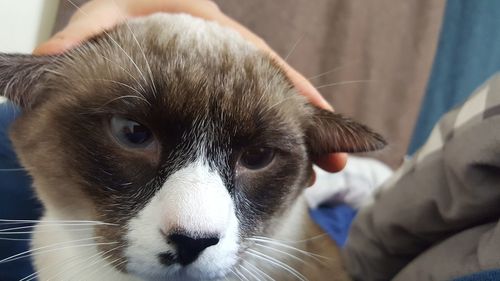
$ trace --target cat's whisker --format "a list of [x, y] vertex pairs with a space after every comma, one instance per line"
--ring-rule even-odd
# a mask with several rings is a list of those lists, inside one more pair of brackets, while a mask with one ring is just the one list
[[100, 108], [101, 108], [111, 103], [122, 99], [133, 98], [140, 99], [144, 101], [149, 104], [150, 103], [146, 100], [140, 97], [132, 95], [126, 95], [118, 97], [109, 100], [103, 104], [102, 104]]
[[0, 241], [30, 241], [33, 239], [29, 238], [10, 238], [0, 237]]
[[[42, 225], [38, 225], [22, 226], [14, 227], [2, 229], [0, 227], [0, 235], [3, 233], [9, 232], [15, 230], [19, 230], [35, 228], [40, 228], [57, 226], [61, 226], [65, 227], [69, 226], [73, 227], [78, 226], [93, 226], [96, 224], [40, 224]], [[91, 228], [85, 228], [88, 229], [93, 229]]]
[[[79, 268], [77, 268], [75, 272], [71, 273], [76, 277], [87, 269], [91, 267], [101, 260], [99, 259], [101, 258], [106, 259], [112, 255], [102, 255], [105, 253], [99, 253], [97, 254], [92, 256], [92, 262], [88, 263], [84, 261], [78, 264], [77, 266], [84, 265], [83, 267]], [[84, 277], [88, 280], [93, 280], [90, 278], [88, 278], [98, 272], [108, 264], [108, 262], [105, 262], [99, 266], [95, 268], [89, 273], [85, 273], [85, 275], [81, 275]], [[51, 279], [57, 280], [55, 276], [47, 280], [48, 281], [53, 280]], [[67, 267], [65, 271], [69, 271]], [[120, 259], [119, 257], [117, 260]], [[61, 274], [62, 272], [58, 273]]]
[[12, 172], [25, 171], [25, 169], [21, 168], [6, 168], [4, 169], [0, 169], [0, 172]]
[[4, 219], [0, 219], [0, 225], [15, 224], [37, 223], [38, 224], [61, 224], [72, 223], [70, 224], [77, 223], [92, 224], [101, 225], [105, 225], [116, 226], [117, 224], [110, 223], [106, 223], [101, 221], [87, 220], [22, 220]]
[[264, 113], [270, 112], [272, 109], [284, 103], [285, 102], [290, 101], [288, 100], [296, 99], [296, 97], [295, 96], [292, 96], [288, 97], [279, 101], [271, 106], [266, 108], [265, 112]]
[[[257, 102], [257, 103], [255, 104], [260, 105], [264, 97], [268, 97], [270, 95], [267, 93], [270, 87], [274, 84], [272, 80], [270, 79], [266, 84], [263, 90], [262, 91], [261, 96]], [[275, 73], [272, 78], [273, 79], [277, 78], [278, 79], [279, 79], [278, 74], [279, 73]]]
[[[313, 236], [309, 238], [298, 240], [293, 241], [289, 241], [289, 243], [303, 243], [318, 239], [323, 238], [329, 238], [329, 237], [328, 233], [324, 233], [320, 234]], [[264, 238], [266, 238], [265, 236]], [[277, 241], [279, 241], [278, 239]]]
[[264, 236], [252, 236], [252, 238], [257, 238], [262, 239], [279, 242], [287, 244], [295, 244], [309, 242], [309, 241], [328, 237], [328, 233], [321, 233], [323, 234], [316, 235], [309, 238], [298, 240], [282, 240], [271, 238]]
[[288, 53], [284, 58], [285, 63], [293, 53], [299, 44], [305, 37], [305, 32], [304, 35], [303, 33], [292, 46], [292, 47]]
[[[262, 91], [261, 96], [257, 102], [256, 104], [261, 104], [261, 103], [264, 98], [264, 97], [268, 96], [267, 93], [269, 89], [270, 86], [273, 85], [272, 81], [268, 81]], [[293, 52], [302, 39], [306, 36], [304, 35], [302, 35], [294, 44], [289, 52], [285, 57], [284, 60], [286, 61]], [[279, 79], [278, 74], [275, 74], [272, 79], [277, 78]], [[274, 106], [270, 107], [273, 108]]]
[[258, 210], [254, 207], [257, 206], [261, 208], [259, 209], [266, 209], [266, 206], [263, 205], [258, 202], [253, 202], [248, 199], [249, 198], [243, 197], [238, 197], [238, 200], [242, 200], [240, 202], [245, 205], [250, 207], [251, 208], [253, 212], [262, 212], [262, 210]]
[[[132, 58], [123, 48], [105, 29], [102, 29], [103, 34], [104, 34], [118, 47], [131, 62], [139, 73], [146, 84], [148, 84], [148, 81], [143, 73], [136, 63]], [[91, 16], [87, 13], [77, 5], [71, 0], [65, 0], [67, 1], [83, 14], [87, 16], [87, 18]]]
[[[76, 266], [75, 264], [56, 274], [45, 280], [46, 281], [48, 281], [54, 279], [63, 274], [72, 268], [81, 264], [83, 264], [99, 255], [103, 255], [107, 253], [122, 247], [124, 246], [122, 245], [115, 247], [103, 253], [98, 252], [100, 253], [95, 254], [90, 257], [87, 258], [82, 261], [77, 262]], [[48, 266], [29, 275], [18, 281], [30, 281], [35, 279], [38, 278], [39, 274], [46, 271], [50, 268], [57, 266], [62, 266], [59, 264], [53, 264], [49, 266]], [[66, 259], [66, 264], [80, 259], [80, 257], [76, 255], [67, 260]]]
[[267, 92], [272, 83], [270, 82], [268, 82], [265, 86], [261, 93], [261, 95], [256, 104], [259, 105], [260, 105], [263, 99], [267, 96]]
[[290, 257], [291, 258], [296, 260], [305, 264], [307, 264], [308, 263], [304, 260], [290, 253], [277, 249], [273, 247], [261, 244], [256, 242], [254, 245], [271, 250], [285, 255]]
[[28, 254], [37, 252], [48, 248], [52, 248], [58, 246], [72, 243], [85, 241], [98, 239], [103, 237], [97, 236], [99, 237], [93, 237], [75, 240], [62, 242], [56, 243], [41, 247], [32, 249], [4, 258], [0, 260], [0, 264], [15, 260], [19, 257]]
[[254, 269], [257, 272], [259, 272], [267, 278], [271, 280], [272, 281], [276, 281], [275, 279], [271, 277], [262, 270], [257, 267], [250, 262], [243, 260], [243, 262], [245, 262], [249, 267]]
[[292, 250], [299, 252], [314, 259], [318, 261], [322, 261], [319, 259], [330, 260], [330, 258], [313, 253], [294, 247], [278, 241], [278, 240], [268, 238], [266, 239], [254, 237], [251, 237], [246, 239], [256, 242], [260, 242], [272, 244], [286, 248]]
[[282, 268], [291, 274], [298, 279], [302, 281], [308, 281], [308, 279], [302, 274], [292, 267], [285, 263], [280, 261], [277, 259], [253, 249], [248, 249], [247, 253], [257, 258], [264, 260], [281, 268]]
[[98, 55], [107, 61], [112, 63], [123, 71], [133, 79], [135, 83], [139, 86], [144, 93], [146, 93], [147, 92], [145, 88], [143, 86], [132, 73], [117, 62], [110, 59], [102, 55]]
[[[44, 233], [48, 233], [56, 231], [59, 231], [57, 230], [36, 230], [32, 231], [22, 231], [4, 232], [0, 232], [0, 235], [22, 235], [27, 234]], [[64, 231], [66, 231], [70, 232], [87, 231], [94, 230], [94, 228], [81, 228], [77, 229], [68, 229]]]
[[118, 243], [119, 242], [105, 242], [101, 243], [93, 243], [74, 245], [57, 248], [39, 251], [34, 252], [21, 256], [19, 256], [15, 258], [11, 258], [7, 260], [2, 260], [1, 259], [0, 264], [5, 263], [11, 262], [17, 260], [29, 257], [36, 256], [42, 254], [68, 249], [72, 249], [86, 247], [93, 247], [101, 245], [110, 245]]
[[[113, 264], [117, 262], [120, 263], [121, 260], [127, 261], [122, 257], [120, 257], [115, 259], [110, 262], [106, 262], [108, 258], [112, 257], [111, 251], [112, 252], [124, 246], [122, 245], [117, 247], [116, 247], [103, 253], [99, 253], [98, 257], [94, 257], [94, 261], [78, 271], [76, 272], [78, 273], [86, 269], [91, 267], [97, 263], [98, 261], [99, 263], [99, 258], [101, 258], [106, 261], [105, 262], [91, 271], [91, 273], [85, 275], [85, 278], [92, 280], [91, 276], [103, 269], [108, 269], [106, 270], [112, 269], [114, 265]], [[108, 266], [111, 268], [106, 268], [106, 266]]]
[[54, 74], [54, 75], [62, 77], [66, 77], [67, 76], [62, 73], [52, 69], [46, 69], [43, 71], [50, 73]]
[[110, 268], [106, 269], [108, 270], [104, 272], [109, 275], [110, 273], [111, 275], [113, 271], [111, 270], [113, 267], [117, 268], [123, 264], [127, 263], [128, 262], [127, 259], [122, 258], [120, 262], [120, 258], [114, 261], [113, 262], [113, 263], [117, 261], [119, 261], [117, 264], [110, 264]]
[[369, 83], [377, 82], [380, 80], [348, 80], [350, 81], [346, 81], [331, 83], [318, 86], [315, 86], [316, 89], [320, 89], [328, 87], [337, 86], [354, 84], [358, 84]]
[[350, 64], [338, 66], [331, 69], [325, 72], [312, 76], [306, 78], [306, 79], [311, 80], [313, 80], [324, 76], [347, 68], [360, 63], [360, 61], [356, 61], [351, 63]]
[[230, 269], [231, 273], [239, 279], [241, 281], [245, 281], [239, 276], [241, 275], [239, 275], [232, 269]]
[[241, 264], [239, 266], [242, 270], [246, 271], [249, 275], [255, 279], [255, 280], [259, 281], [263, 280], [258, 276], [257, 276], [252, 272]]
[[[102, 263], [103, 264], [99, 264], [97, 263], [101, 260], [99, 259], [102, 258], [106, 259], [111, 257], [113, 255], [99, 256], [95, 257], [93, 261], [91, 263], [87, 264], [83, 263], [84, 265], [83, 267], [78, 269], [73, 275], [76, 277], [81, 273], [85, 272], [85, 270], [90, 269], [91, 269], [91, 271], [81, 275], [84, 279], [82, 280], [101, 280], [101, 279], [105, 272], [110, 269], [106, 266], [108, 266], [112, 268], [112, 264], [116, 262], [118, 262], [123, 259], [121, 257], [113, 260], [109, 263], [107, 261]], [[89, 278], [92, 276], [96, 274], [96, 273], [100, 273], [100, 277], [95, 278]], [[93, 268], [92, 268], [95, 264], [97, 266]], [[101, 271], [105, 270], [106, 268], [106, 271], [103, 272]], [[76, 278], [77, 281], [80, 278]], [[51, 280], [46, 280], [49, 281]]]
[[240, 271], [238, 271], [240, 270], [236, 268], [234, 269], [237, 274], [242, 277], [244, 281], [251, 281]]
[[[133, 79], [137, 86], [138, 85], [139, 86], [141, 90], [145, 93], [147, 92], [143, 85], [132, 73], [117, 62], [110, 59], [103, 55], [99, 54], [92, 54], [100, 57], [108, 62], [112, 63], [123, 71], [130, 77]], [[86, 55], [82, 49], [83, 48], [76, 48], [72, 51], [74, 51], [82, 55], [82, 57], [85, 57]], [[143, 94], [142, 93], [138, 93], [141, 94], [139, 95], [145, 98]], [[69, 56], [69, 53], [65, 55]], [[64, 74], [59, 74], [62, 75]]]
[[[131, 33], [135, 42], [137, 45], [142, 54], [144, 60], [148, 69], [149, 74], [152, 86], [154, 91], [153, 90], [153, 95], [156, 97], [157, 88], [156, 87], [153, 77], [152, 69], [151, 69], [150, 65], [143, 48], [139, 42], [135, 34], [131, 28], [128, 22], [124, 16], [123, 19], [123, 20], [128, 29]], [[113, 0], [114, 5], [118, 8], [118, 5], [117, 5], [115, 0]]]
[[112, 83], [123, 86], [131, 90], [137, 94], [137, 96], [131, 95], [126, 95], [118, 97], [107, 102], [100, 107], [102, 107], [112, 102], [121, 98], [136, 98], [141, 100], [148, 104], [150, 106], [152, 105], [151, 104], [145, 97], [142, 93], [130, 85], [115, 80], [107, 79], [80, 79], [83, 81], [100, 81]]
[[[40, 279], [39, 277], [40, 273], [45, 271], [56, 266], [61, 266], [61, 264], [52, 264], [52, 265], [44, 267], [43, 269], [37, 270], [29, 275], [24, 277], [18, 281], [31, 281], [36, 279]], [[64, 264], [67, 264], [75, 260], [78, 260], [79, 258], [78, 256], [74, 256], [66, 260]]]

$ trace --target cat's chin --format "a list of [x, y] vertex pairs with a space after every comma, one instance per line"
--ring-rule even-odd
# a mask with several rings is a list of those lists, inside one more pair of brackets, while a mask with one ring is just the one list
[[218, 251], [208, 251], [203, 254], [194, 262], [184, 267], [178, 263], [166, 265], [150, 260], [141, 260], [130, 258], [125, 270], [127, 274], [135, 276], [141, 280], [150, 281], [168, 280], [177, 281], [197, 281], [224, 280], [233, 273], [233, 268], [237, 266], [239, 259], [236, 251], [226, 251], [222, 253]]
[[151, 272], [131, 273], [142, 280], [147, 281], [157, 281], [161, 280], [178, 281], [207, 281], [224, 280], [227, 276], [231, 274], [231, 268], [221, 269], [213, 272], [207, 271], [202, 272], [201, 270], [197, 269], [194, 270], [189, 268], [177, 268], [177, 270], [172, 270], [171, 268], [161, 272]]

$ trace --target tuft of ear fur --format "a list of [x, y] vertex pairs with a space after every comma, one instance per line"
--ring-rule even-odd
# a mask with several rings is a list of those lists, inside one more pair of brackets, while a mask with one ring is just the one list
[[44, 56], [37, 56], [22, 54], [0, 54], [0, 96], [4, 96], [19, 106], [25, 109], [30, 107], [34, 101], [35, 97], [35, 93], [39, 90], [39, 86], [44, 82], [47, 70], [54, 60], [54, 57]]
[[307, 143], [312, 156], [320, 156], [328, 153], [343, 152], [351, 153], [372, 151], [382, 149], [387, 144], [383, 137], [373, 131], [366, 126], [356, 122], [339, 114], [313, 107], [313, 114], [306, 133]]

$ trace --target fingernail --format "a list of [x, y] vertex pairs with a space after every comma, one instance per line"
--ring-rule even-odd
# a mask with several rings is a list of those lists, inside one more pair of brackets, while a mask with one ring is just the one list
[[324, 109], [332, 112], [334, 111], [334, 109], [325, 99], [324, 101]]
[[40, 45], [33, 50], [33, 54], [36, 55], [52, 55], [59, 54], [75, 46], [77, 43], [74, 42], [61, 37], [53, 37], [48, 41]]

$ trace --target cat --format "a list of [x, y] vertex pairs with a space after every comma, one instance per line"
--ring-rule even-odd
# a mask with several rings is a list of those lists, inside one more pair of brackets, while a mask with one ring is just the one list
[[156, 14], [147, 17], [130, 20], [87, 41], [80, 46], [61, 55], [41, 56], [0, 54], [0, 92], [23, 109], [23, 113], [12, 126], [10, 136], [20, 161], [32, 177], [35, 191], [44, 206], [44, 215], [37, 225], [32, 238], [33, 260], [40, 280], [350, 280], [343, 268], [337, 247], [310, 218], [302, 192], [313, 176], [312, 159], [333, 152], [361, 152], [379, 149], [385, 145], [383, 138], [365, 126], [332, 112], [315, 107], [299, 94], [278, 64], [267, 54], [246, 41], [236, 32], [215, 23], [182, 14]]

